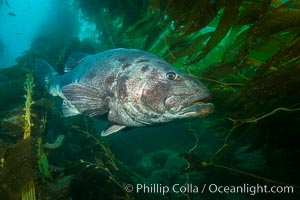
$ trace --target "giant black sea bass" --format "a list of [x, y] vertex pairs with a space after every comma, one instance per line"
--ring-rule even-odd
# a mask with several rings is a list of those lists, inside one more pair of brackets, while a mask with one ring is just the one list
[[36, 79], [39, 84], [46, 88], [49, 93], [54, 96], [58, 96], [63, 99], [62, 112], [65, 117], [83, 114], [91, 117], [103, 115], [107, 115], [109, 121], [113, 124], [108, 129], [102, 132], [101, 136], [106, 136], [127, 127], [139, 127], [164, 123], [179, 119], [185, 119], [201, 117], [213, 112], [214, 108], [213, 104], [206, 102], [209, 95], [208, 89], [198, 80], [194, 78], [174, 67], [162, 59], [150, 53], [144, 51], [133, 49], [114, 49], [93, 55], [77, 52], [72, 54], [65, 65], [65, 74], [59, 75], [47, 62], [42, 59], [37, 59], [36, 68]]

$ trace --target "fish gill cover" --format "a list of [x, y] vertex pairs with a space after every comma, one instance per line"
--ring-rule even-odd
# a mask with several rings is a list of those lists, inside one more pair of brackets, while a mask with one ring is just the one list
[[[299, 199], [299, 184], [300, 74], [300, 2], [296, 0], [203, 0], [199, 1], [179, 0], [142, 0], [138, 1], [126, 0], [74, 0], [72, 5], [81, 10], [79, 23], [66, 21], [59, 23], [73, 25], [55, 32], [43, 25], [37, 37], [32, 41], [31, 48], [16, 60], [17, 64], [0, 71], [0, 199], [174, 199]], [[215, 106], [215, 112], [208, 117], [164, 126], [129, 129], [106, 138], [100, 137], [100, 132], [108, 126], [100, 119], [89, 118], [81, 115], [68, 118], [62, 116], [60, 99], [49, 96], [44, 89], [34, 84], [33, 70], [37, 58], [45, 59], [61, 74], [64, 70], [64, 65], [72, 53], [78, 51], [92, 54], [115, 48], [133, 48], [145, 50], [155, 54], [204, 83], [211, 92], [211, 101]], [[263, 193], [257, 194], [250, 189], [235, 195], [233, 190], [226, 192], [195, 191], [195, 186], [200, 188], [204, 185], [233, 186], [242, 186], [247, 187], [259, 185], [281, 188], [293, 187], [293, 192]], [[78, 38], [74, 32], [88, 27], [78, 27], [80, 23], [93, 25], [88, 37]], [[163, 195], [160, 189], [166, 186], [172, 188], [176, 183], [190, 191], [182, 192], [169, 192]], [[136, 189], [138, 184], [144, 184], [150, 188], [148, 192]], [[130, 193], [126, 191], [130, 185], [134, 188]]]

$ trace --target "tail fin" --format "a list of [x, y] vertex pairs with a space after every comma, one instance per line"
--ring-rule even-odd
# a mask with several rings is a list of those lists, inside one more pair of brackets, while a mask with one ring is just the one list
[[54, 79], [58, 74], [49, 63], [42, 59], [38, 58], [36, 60], [35, 75], [35, 79], [37, 83], [49, 91], [50, 91], [50, 87], [54, 80]]

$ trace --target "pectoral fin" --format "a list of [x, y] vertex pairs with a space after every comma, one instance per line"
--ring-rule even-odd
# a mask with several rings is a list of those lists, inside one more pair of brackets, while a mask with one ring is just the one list
[[62, 108], [63, 116], [66, 117], [74, 116], [80, 114], [80, 112], [76, 109], [74, 105], [73, 105], [69, 102], [65, 100], [64, 99], [62, 106]]
[[103, 131], [102, 130], [101, 136], [107, 136], [111, 134], [119, 131], [127, 127], [123, 125], [113, 125], [111, 126], [107, 129]]
[[[65, 112], [63, 113], [72, 113], [76, 114], [76, 110], [81, 113], [87, 115], [91, 117], [104, 114], [105, 113], [109, 111], [108, 104], [108, 99], [104, 92], [95, 87], [85, 84], [77, 84], [73, 83], [75, 84], [69, 84], [62, 88], [62, 92], [65, 98], [66, 105], [63, 109], [63, 111], [65, 107]], [[75, 108], [75, 113], [74, 111]]]

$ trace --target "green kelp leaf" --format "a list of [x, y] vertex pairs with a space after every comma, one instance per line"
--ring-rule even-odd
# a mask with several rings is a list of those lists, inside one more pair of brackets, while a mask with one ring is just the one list
[[183, 33], [184, 36], [190, 35], [190, 34], [195, 32], [206, 26], [215, 16], [217, 12], [216, 6], [215, 2], [208, 0], [195, 1], [185, 0], [177, 0], [161, 1], [152, 0], [150, 3], [150, 7], [155, 10], [155, 14], [159, 13], [161, 18], [164, 18], [164, 20], [173, 25], [172, 30], [176, 33]]
[[174, 57], [181, 58], [186, 56], [189, 57], [193, 57], [195, 56], [194, 53], [198, 54], [200, 50], [206, 45], [206, 41], [207, 41], [211, 34], [210, 31], [209, 33], [201, 34], [195, 37], [191, 38], [187, 37], [188, 38], [181, 39], [172, 44], [169, 48], [169, 52], [171, 52], [172, 53]]
[[224, 52], [223, 59], [222, 57], [223, 62], [226, 62], [234, 60], [236, 61], [240, 59], [235, 58], [239, 55], [241, 47], [242, 47], [245, 42], [247, 42], [247, 38], [249, 33], [249, 26], [239, 27], [240, 26], [236, 26], [232, 28], [231, 32], [239, 30], [237, 31], [239, 31], [232, 40], [233, 40], [232, 42]]
[[189, 64], [192, 64], [197, 62], [203, 58], [220, 42], [225, 36], [235, 22], [238, 15], [239, 7], [241, 3], [241, 1], [237, 0], [231, 0], [233, 1], [228, 1], [226, 2], [224, 11], [219, 22], [218, 26], [210, 39], [200, 55], [195, 59], [189, 62]]
[[170, 36], [166, 37], [166, 35], [163, 39], [163, 45], [166, 47], [164, 53], [163, 51], [162, 57], [169, 62], [173, 63], [177, 61], [181, 62], [179, 63], [183, 63], [184, 62], [180, 59], [182, 58], [191, 55], [191, 54], [188, 50], [189, 46], [191, 45], [193, 40], [186, 38], [178, 40], [178, 37], [174, 36]]
[[267, 13], [270, 7], [270, 5], [272, 1], [273, 0], [263, 0], [263, 2], [261, 4], [261, 13]]
[[[123, 10], [127, 10], [125, 11], [124, 22], [124, 26], [127, 27], [134, 23], [138, 20], [142, 18], [146, 12], [148, 4], [148, 0], [138, 0], [140, 1], [125, 0], [123, 5], [120, 5], [120, 11]], [[112, 9], [115, 9], [115, 5], [114, 5]], [[117, 1], [123, 3], [123, 0], [121, 1]], [[115, 14], [117, 16], [119, 12]], [[124, 9], [125, 8], [127, 9]]]
[[[270, 7], [271, 0], [265, 0], [260, 4], [259, 13], [257, 13], [257, 18], [253, 17], [253, 24], [247, 31], [248, 34], [247, 37], [243, 43], [242, 48], [241, 46], [239, 54], [236, 58], [241, 61], [240, 62], [237, 66], [234, 67], [239, 70], [240, 70], [243, 68], [246, 61], [247, 56], [251, 51], [253, 49], [258, 36], [261, 31], [259, 30], [261, 29], [260, 26], [265, 18]], [[255, 8], [255, 13], [257, 12], [256, 9], [258, 8]], [[241, 22], [242, 21], [238, 21], [239, 25]]]
[[148, 34], [147, 37], [145, 45], [145, 49], [150, 49], [150, 46], [151, 48], [153, 44], [156, 43], [156, 42], [160, 36], [162, 31], [160, 27], [154, 26], [153, 25], [150, 31], [152, 32]]
[[203, 34], [199, 36], [194, 39], [193, 40], [193, 41], [187, 49], [188, 53], [186, 55], [189, 57], [185, 60], [191, 60], [192, 58], [196, 58], [200, 53], [201, 55], [201, 51], [205, 46], [206, 45], [209, 38], [212, 34], [212, 32], [208, 32], [208, 33]]
[[[159, 55], [165, 59], [163, 55], [168, 55], [166, 54], [168, 47], [169, 41], [173, 41], [173, 39], [175, 40], [176, 38], [171, 35], [170, 34], [170, 30], [168, 28], [164, 28], [166, 29], [162, 30], [155, 40], [153, 44], [147, 50], [156, 54], [157, 55]], [[148, 39], [151, 40], [150, 38]], [[167, 39], [170, 38], [172, 39]], [[153, 36], [149, 36], [151, 37]]]
[[127, 30], [119, 30], [121, 31], [116, 34], [116, 36], [119, 36], [115, 39], [118, 40], [120, 46], [125, 47], [144, 49], [146, 48], [145, 45], [151, 45], [155, 42], [154, 38], [158, 38], [160, 34], [161, 30], [160, 27], [155, 26], [156, 22], [154, 17], [152, 16], [144, 16], [146, 17], [141, 20], [137, 21], [126, 29]]
[[238, 60], [226, 63], [217, 63], [213, 65], [212, 65], [208, 68], [203, 71], [202, 76], [207, 77], [214, 79], [216, 79], [224, 77], [233, 73], [233, 66], [237, 64]]
[[[162, 1], [152, 0], [150, 0], [149, 5], [149, 7], [153, 10], [155, 14], [158, 14], [158, 11], [161, 9], [159, 8], [166, 7], [161, 5]], [[163, 3], [167, 3], [167, 1], [163, 1]]]
[[243, 25], [247, 24], [251, 24], [255, 23], [255, 22], [259, 17], [261, 13], [261, 3], [251, 2], [243, 2], [241, 6], [242, 10], [241, 8], [239, 16], [236, 23], [236, 24]]
[[259, 102], [260, 105], [266, 105], [270, 104], [270, 101], [279, 101], [278, 105], [292, 105], [299, 102], [300, 89], [300, 81], [299, 77], [300, 71], [300, 64], [298, 60], [298, 63], [296, 62], [290, 67], [278, 70], [271, 73], [266, 74], [263, 76], [257, 77], [247, 82], [244, 88], [243, 87], [243, 92], [246, 98], [254, 100], [254, 102]]
[[[290, 43], [287, 47], [283, 47], [280, 49], [262, 65], [255, 75], [254, 78], [254, 79], [258, 79], [263, 78], [266, 73], [271, 69], [274, 67], [279, 67], [283, 65], [286, 63], [295, 61], [296, 59], [300, 59], [299, 53], [300, 51], [300, 34], [298, 34]], [[281, 70], [283, 69], [279, 69], [279, 71]]]
[[208, 0], [204, 0], [200, 1], [188, 1], [189, 4], [186, 6], [185, 11], [186, 9], [185, 16], [185, 24], [187, 24], [184, 35], [188, 35], [197, 31], [203, 28], [214, 18], [217, 13], [215, 9], [213, 4]]
[[273, 34], [296, 27], [300, 27], [300, 9], [283, 8], [279, 8], [269, 13], [268, 14], [260, 24], [257, 28], [259, 31], [261, 36], [263, 36]]

